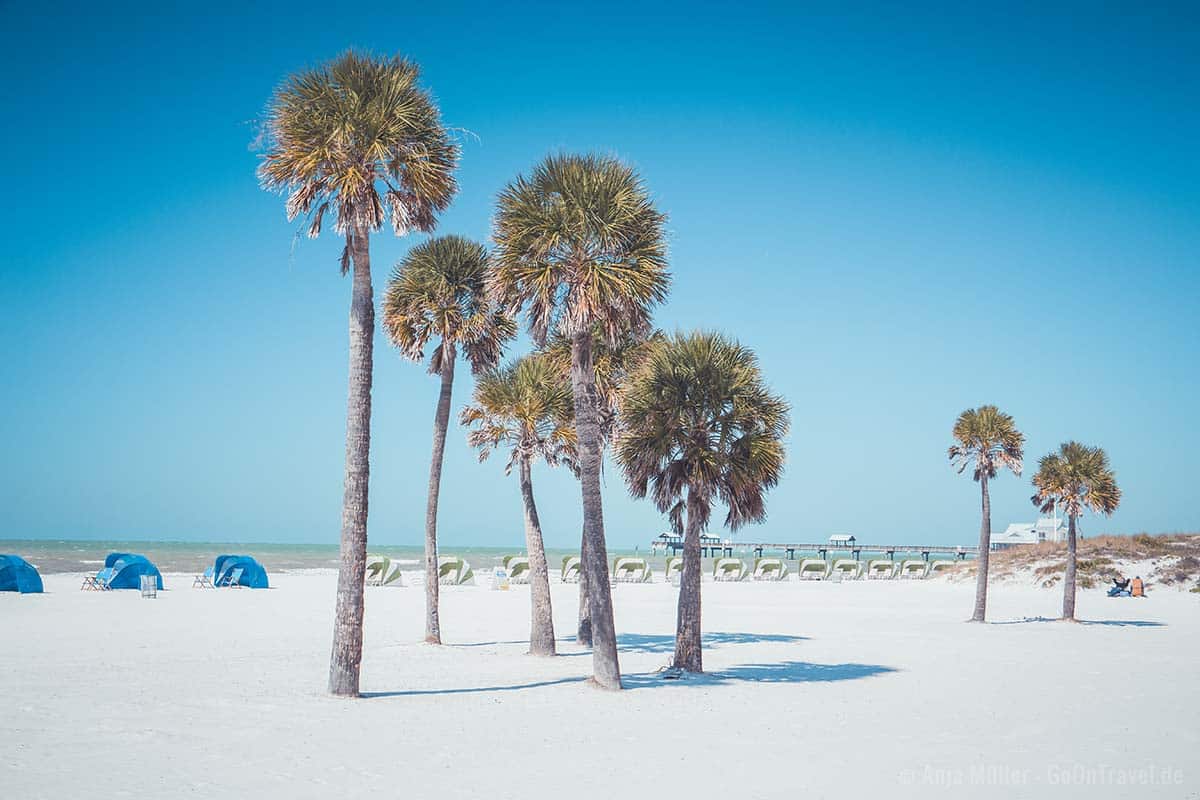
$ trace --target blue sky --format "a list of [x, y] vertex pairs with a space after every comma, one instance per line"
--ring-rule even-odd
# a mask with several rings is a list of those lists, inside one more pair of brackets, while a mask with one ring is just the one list
[[[1184, 5], [990, 9], [924, 6], [900, 16], [879, 8], [608, 4], [601, 10], [555, 4], [501, 10], [493, 4], [447, 3], [419, 8], [372, 6], [341, 16], [327, 4], [174, 12], [155, 5], [77, 9], [45, 2], [32, 13], [0, 4], [7, 232], [0, 297], [0, 438], [0, 536], [336, 542], [341, 514], [349, 282], [337, 273], [338, 239], [295, 242], [280, 199], [259, 190], [251, 141], [266, 99], [285, 74], [355, 46], [416, 58], [450, 125], [465, 129], [460, 195], [438, 230], [487, 238], [493, 201], [503, 184], [551, 151], [616, 152], [639, 169], [670, 219], [673, 290], [656, 321], [665, 328], [717, 327], [759, 351], [767, 378], [794, 408], [787, 477], [769, 499], [769, 521], [741, 539], [810, 540], [847, 530], [862, 539], [970, 543], [978, 537], [978, 488], [946, 463], [950, 426], [963, 408], [991, 401], [1013, 414], [1028, 437], [1026, 476], [993, 483], [994, 525], [1035, 518], [1028, 479], [1036, 458], [1072, 437], [1107, 448], [1126, 497], [1112, 520], [1084, 519], [1084, 532], [1200, 530], [1193, 478], [1199, 448], [1200, 280], [1200, 14]], [[436, 381], [377, 338], [370, 539], [383, 544], [420, 542]], [[515, 545], [522, 541], [520, 496], [499, 462], [477, 464], [460, 428], [448, 440], [440, 534], [446, 543]], [[540, 467], [534, 480], [549, 545], [569, 548], [579, 538], [579, 492], [572, 478]], [[649, 503], [630, 500], [616, 470], [608, 470], [605, 497], [608, 538], [616, 546], [643, 544], [665, 526]], [[385, 236], [373, 240], [376, 290], [415, 238]], [[457, 384], [456, 409], [469, 397], [465, 374]]]

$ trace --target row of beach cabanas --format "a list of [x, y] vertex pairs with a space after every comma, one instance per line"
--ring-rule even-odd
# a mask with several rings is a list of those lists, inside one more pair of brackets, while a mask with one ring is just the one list
[[[858, 580], [922, 579], [952, 566], [955, 562], [948, 560], [925, 561], [916, 559], [900, 561], [877, 559], [864, 562], [853, 559], [836, 559], [832, 561], [812, 558], [799, 560], [797, 567], [798, 580]], [[711, 577], [714, 581], [733, 582], [746, 580], [767, 581], [781, 581], [790, 579], [790, 566], [788, 560], [777, 557], [758, 557], [751, 566], [745, 560], [734, 557], [713, 558]], [[613, 562], [611, 576], [613, 583], [631, 582], [636, 583], [653, 582], [653, 570], [646, 559], [635, 557], [617, 557]], [[563, 559], [561, 578], [565, 583], [579, 581], [580, 560], [578, 556], [568, 556]], [[666, 561], [664, 576], [668, 583], [678, 583], [682, 574], [683, 560], [681, 556], [671, 556]]]
[[[159, 568], [143, 554], [112, 552], [106, 556], [103, 567], [94, 575], [85, 576], [81, 586], [83, 590], [102, 591], [136, 589], [157, 591], [164, 588], [163, 578]], [[219, 555], [203, 574], [194, 576], [193, 584], [194, 588], [270, 588], [266, 571], [256, 559], [247, 555]], [[0, 591], [27, 593], [40, 593], [44, 590], [42, 580], [35, 567], [17, 555], [0, 555]]]
[[[847, 559], [826, 560], [809, 558], [799, 560], [796, 570], [797, 580], [866, 580], [923, 579], [952, 566], [955, 562], [948, 560], [902, 560], [877, 559], [866, 561]], [[791, 568], [788, 560], [776, 557], [758, 557], [750, 564], [737, 557], [714, 558], [710, 579], [721, 582], [790, 580]], [[656, 573], [646, 558], [623, 556], [612, 560], [610, 575], [612, 583], [653, 583]], [[405, 586], [400, 563], [382, 555], [370, 555], [367, 562], [367, 584], [373, 586]], [[475, 573], [469, 563], [457, 556], [440, 556], [439, 561], [439, 585], [475, 585]], [[530, 563], [526, 555], [509, 555], [504, 557], [494, 577], [512, 584], [529, 583]], [[581, 560], [576, 554], [562, 558], [560, 580], [565, 583], [576, 583], [580, 580]], [[682, 574], [683, 557], [673, 556], [666, 560], [664, 577], [667, 582], [677, 585]]]

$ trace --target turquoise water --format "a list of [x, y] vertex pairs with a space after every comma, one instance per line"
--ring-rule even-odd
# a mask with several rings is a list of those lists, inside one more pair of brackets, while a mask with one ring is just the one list
[[[339, 558], [339, 547], [331, 544], [223, 543], [144, 541], [0, 540], [0, 552], [20, 555], [45, 574], [91, 572], [98, 570], [109, 552], [130, 552], [144, 554], [164, 572], [183, 573], [198, 573], [211, 564], [216, 555], [224, 553], [248, 554], [254, 556], [270, 571], [286, 571], [310, 569], [337, 569]], [[478, 571], [499, 565], [505, 555], [524, 552], [523, 544], [505, 548], [444, 545], [440, 550], [441, 554], [463, 557]], [[371, 545], [367, 550], [372, 554], [381, 554], [400, 561], [406, 569], [420, 570], [424, 551], [420, 546]], [[648, 558], [653, 569], [660, 574], [665, 565], [666, 554], [650, 555], [646, 546], [632, 549], [618, 548], [610, 549], [609, 556], [638, 555]], [[578, 555], [578, 549], [550, 549], [547, 553], [550, 569], [557, 569], [566, 555]], [[746, 548], [735, 546], [735, 555], [752, 563], [754, 554]], [[898, 553], [895, 560], [920, 559], [921, 553]], [[887, 557], [882, 553], [862, 552], [862, 561]], [[849, 551], [830, 551], [830, 559], [853, 557]], [[817, 553], [797, 552], [796, 558], [818, 558]], [[953, 558], [950, 554], [931, 554], [933, 560]], [[785, 556], [782, 552], [768, 552], [764, 555]], [[706, 569], [710, 568], [711, 559], [705, 559]]]

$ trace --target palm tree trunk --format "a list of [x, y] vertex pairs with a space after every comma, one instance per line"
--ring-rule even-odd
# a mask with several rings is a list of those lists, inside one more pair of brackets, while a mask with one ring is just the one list
[[[586, 573], [581, 566], [579, 584], [577, 643], [584, 646], [591, 647], [593, 643], [590, 610], [588, 602], [588, 586]], [[586, 537], [581, 536], [581, 565], [586, 560], [587, 544]]]
[[982, 517], [977, 565], [977, 579], [975, 603], [971, 622], [985, 622], [988, 582], [991, 525], [990, 514], [990, 500], [987, 474], [983, 473], [980, 477], [982, 504]]
[[524, 455], [520, 457], [519, 472], [520, 487], [523, 501], [526, 542], [530, 565], [531, 610], [530, 653], [539, 656], [552, 656], [556, 654], [548, 569], [540, 523], [532, 489], [530, 456]]
[[358, 697], [362, 650], [369, 480], [369, 458], [373, 356], [374, 311], [369, 254], [369, 233], [361, 225], [350, 234], [348, 243], [353, 261], [352, 298], [349, 322], [349, 366], [346, 453], [339, 575], [337, 589], [334, 633], [330, 665], [329, 690], [333, 695]]
[[701, 583], [700, 528], [694, 490], [688, 488], [687, 515], [683, 552], [683, 563], [678, 602], [676, 639], [673, 666], [691, 672], [702, 673], [701, 616]]
[[443, 341], [441, 347], [441, 387], [435, 417], [431, 464], [427, 499], [425, 536], [426, 642], [441, 645], [439, 611], [439, 571], [437, 545], [437, 513], [445, 443], [448, 430], [454, 374], [455, 350], [453, 344]]
[[1068, 515], [1067, 559], [1066, 564], [1064, 584], [1063, 615], [1064, 620], [1074, 621], [1076, 589], [1076, 556], [1077, 552], [1076, 519], [1074, 515]]
[[589, 330], [573, 335], [571, 373], [576, 422], [583, 516], [583, 538], [586, 543], [582, 555], [582, 571], [587, 581], [587, 594], [593, 638], [593, 681], [604, 689], [621, 690], [621, 685], [603, 519], [600, 479], [600, 437], [591, 334]]

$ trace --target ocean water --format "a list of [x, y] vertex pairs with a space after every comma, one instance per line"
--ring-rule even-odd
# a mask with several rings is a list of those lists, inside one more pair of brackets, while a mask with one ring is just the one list
[[[20, 555], [45, 574], [95, 572], [102, 567], [106, 555], [111, 552], [142, 553], [166, 573], [201, 573], [220, 554], [249, 554], [259, 560], [269, 572], [338, 568], [340, 547], [334, 544], [309, 544], [143, 541], [24, 540], [0, 539], [0, 553]], [[523, 544], [510, 547], [489, 547], [445, 545], [439, 548], [440, 554], [462, 557], [480, 574], [500, 564], [505, 556], [525, 552]], [[423, 550], [422, 546], [386, 545], [368, 545], [368, 553], [387, 556], [407, 570], [422, 570]], [[610, 557], [639, 555], [648, 558], [654, 571], [661, 575], [667, 556], [661, 553], [651, 555], [648, 547], [609, 548]], [[560, 568], [564, 557], [578, 554], [578, 549], [548, 548], [547, 557], [551, 571]], [[735, 545], [735, 555], [752, 563], [754, 553], [747, 548]], [[921, 553], [898, 553], [895, 560], [920, 559]], [[849, 551], [829, 552], [830, 559], [853, 557]], [[884, 558], [886, 554], [863, 552], [860, 559]], [[817, 553], [796, 552], [796, 558], [817, 558]], [[934, 560], [954, 557], [948, 554], [931, 554]], [[784, 557], [784, 552], [767, 552], [763, 555]], [[704, 559], [705, 569], [711, 569], [712, 559]]]

